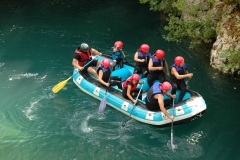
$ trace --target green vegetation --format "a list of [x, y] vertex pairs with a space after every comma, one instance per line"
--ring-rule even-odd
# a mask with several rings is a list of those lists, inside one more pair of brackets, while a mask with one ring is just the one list
[[224, 63], [223, 63], [221, 67], [226, 68], [224, 69], [230, 70], [232, 69], [236, 71], [240, 70], [240, 48], [236, 50], [232, 49], [234, 48], [232, 47], [231, 46], [229, 50], [224, 50], [222, 54], [221, 52], [221, 57], [226, 59]]
[[[166, 20], [168, 21], [168, 25], [163, 28], [168, 31], [168, 34], [163, 36], [167, 41], [171, 41], [180, 42], [186, 37], [191, 39], [190, 46], [190, 48], [192, 48], [199, 44], [206, 43], [212, 43], [212, 39], [216, 37], [216, 31], [213, 26], [214, 26], [210, 13], [208, 17], [206, 11], [201, 11], [198, 5], [189, 5], [191, 4], [185, 2], [185, 0], [161, 0], [163, 1], [155, 0], [140, 0], [141, 5], [142, 4], [149, 3], [150, 5], [150, 10], [163, 12], [166, 16]], [[182, 18], [182, 13], [184, 13], [184, 15], [188, 15], [189, 18]], [[209, 2], [209, 6], [216, 1], [212, 0], [210, 1]]]
[[[208, 0], [205, 4], [209, 10], [203, 9], [200, 6], [188, 3], [184, 0], [140, 0], [140, 3], [143, 4], [150, 3], [150, 10], [160, 12], [164, 14], [168, 23], [169, 24], [163, 28], [168, 31], [168, 35], [163, 35], [164, 40], [171, 41], [180, 42], [184, 39], [188, 38], [191, 39], [189, 47], [193, 48], [198, 45], [201, 44], [213, 43], [213, 39], [216, 39], [216, 36], [220, 33], [221, 27], [216, 25], [216, 20], [214, 23], [214, 18], [211, 9], [215, 4], [215, 0]], [[223, 52], [223, 57], [226, 58], [226, 63], [222, 66], [229, 69], [233, 68], [239, 69], [240, 54], [239, 50], [235, 51], [231, 49]], [[222, 2], [229, 3], [237, 3], [240, 8], [240, 0], [222, 0]], [[240, 25], [234, 25], [236, 29], [231, 28], [232, 32], [240, 33]], [[220, 17], [224, 17], [224, 12], [223, 15], [218, 15], [220, 19]], [[238, 35], [234, 35], [239, 39], [240, 39]]]

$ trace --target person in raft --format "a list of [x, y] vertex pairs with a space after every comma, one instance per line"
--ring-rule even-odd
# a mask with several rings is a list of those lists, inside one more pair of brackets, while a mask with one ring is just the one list
[[[123, 45], [123, 42], [119, 41], [117, 41], [113, 44], [115, 45], [112, 47], [113, 52], [112, 55], [112, 59], [117, 61], [116, 64], [117, 64], [119, 68], [123, 68], [124, 61], [123, 60], [125, 57], [125, 55], [122, 49]], [[114, 65], [113, 71], [115, 70], [115, 66]]]
[[168, 92], [171, 88], [171, 84], [168, 82], [166, 81], [162, 83], [158, 82], [154, 83], [152, 87], [148, 90], [147, 94], [146, 103], [146, 107], [150, 110], [156, 110], [160, 108], [160, 109], [167, 117], [173, 121], [174, 119], [174, 117], [169, 115], [169, 114], [165, 108], [164, 106], [166, 106], [170, 104], [171, 100], [169, 99], [164, 100], [164, 94], [172, 98], [176, 98], [176, 95], [173, 95]]
[[165, 67], [168, 76], [170, 77], [170, 74], [168, 65], [164, 57], [165, 56], [165, 52], [162, 50], [157, 50], [153, 56], [150, 59], [148, 64], [149, 74], [147, 78], [147, 81], [150, 88], [153, 84], [155, 80], [158, 80], [162, 83], [167, 80], [166, 79], [164, 69]]
[[102, 55], [102, 53], [101, 53], [95, 49], [89, 47], [89, 45], [85, 43], [83, 43], [75, 50], [73, 59], [72, 61], [72, 65], [77, 68], [81, 71], [87, 71], [93, 74], [94, 77], [98, 78], [97, 72], [90, 66], [97, 66], [101, 63], [100, 62], [99, 60], [94, 60], [88, 65], [84, 67], [83, 66], [89, 62], [92, 58], [92, 55]]
[[[135, 104], [137, 103], [137, 99], [136, 101], [133, 97], [137, 97], [138, 94], [140, 90], [139, 88], [136, 88], [138, 84], [144, 84], [144, 82], [139, 82], [140, 78], [141, 77], [137, 74], [134, 74], [128, 78], [123, 84], [122, 95], [124, 98], [129, 99]], [[138, 98], [141, 99], [142, 99], [142, 89]]]
[[187, 88], [186, 84], [184, 80], [186, 78], [192, 78], [193, 74], [194, 73], [188, 73], [188, 70], [186, 64], [184, 62], [184, 58], [180, 56], [177, 56], [174, 60], [174, 64], [170, 67], [171, 73], [171, 79], [173, 88], [172, 90], [172, 94], [176, 94], [176, 90], [179, 89], [181, 90], [181, 92], [178, 99], [178, 102], [181, 102], [186, 92], [186, 88]]
[[119, 89], [122, 89], [121, 79], [123, 79], [119, 76], [109, 76], [111, 75], [111, 71], [110, 66], [112, 66], [112, 68], [115, 64], [116, 66], [116, 60], [113, 61], [113, 63], [110, 63], [110, 60], [106, 58], [105, 58], [98, 67], [97, 69], [98, 77], [98, 81], [102, 84], [108, 87], [111, 86], [117, 85]]
[[149, 73], [148, 66], [149, 60], [151, 56], [150, 52], [149, 54], [149, 49], [150, 49], [149, 45], [145, 44], [142, 44], [135, 54], [134, 57], [135, 62], [136, 60], [136, 64], [134, 69], [134, 73], [140, 74], [140, 73], [142, 74], [142, 78], [147, 77], [148, 73]]

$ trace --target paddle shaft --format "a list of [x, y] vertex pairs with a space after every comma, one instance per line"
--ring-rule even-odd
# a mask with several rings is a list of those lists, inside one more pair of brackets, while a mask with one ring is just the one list
[[124, 53], [123, 50], [120, 50], [124, 57], [124, 58], [129, 65], [129, 62], [128, 62]]
[[[88, 65], [94, 60], [98, 57], [98, 55], [96, 56], [91, 60], [82, 67], [84, 68]], [[73, 74], [70, 78], [77, 73], [77, 72]], [[79, 70], [79, 69], [78, 68], [78, 70]]]
[[[100, 103], [99, 107], [98, 112], [103, 112], [106, 106], [106, 95], [108, 91], [109, 86], [108, 86], [105, 91], [104, 97], [103, 98]], [[108, 84], [109, 82], [111, 77], [113, 66], [112, 66], [110, 75], [108, 80]]]
[[187, 85], [189, 84], [187, 83], [191, 80], [189, 79], [184, 83]]
[[[77, 73], [79, 72], [77, 70], [74, 74], [67, 79], [63, 81], [60, 82], [52, 88], [52, 92], [56, 93], [60, 91], [72, 77]], [[86, 64], [83, 66], [85, 67], [94, 60], [97, 56], [94, 58]]]
[[[171, 142], [172, 150], [174, 148], [173, 139], [173, 122], [172, 120], [171, 127]], [[174, 114], [174, 100], [173, 98], [173, 102], [172, 113], [172, 117]]]
[[[115, 67], [113, 66], [112, 66], [110, 74], [108, 81], [109, 84], [111, 77], [113, 68]], [[105, 96], [107, 94], [108, 90], [108, 89], [110, 86], [110, 85], [106, 88], [105, 92]], [[115, 65], [116, 65], [116, 64], [115, 63]]]
[[[135, 103], [131, 111], [129, 118], [130, 119], [134, 109], [136, 105]], [[137, 100], [141, 92], [143, 85], [142, 83], [142, 85], [137, 96], [136, 100]]]

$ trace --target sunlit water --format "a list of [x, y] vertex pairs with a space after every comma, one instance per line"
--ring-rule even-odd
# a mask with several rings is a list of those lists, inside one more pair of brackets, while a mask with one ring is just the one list
[[[239, 159], [240, 145], [240, 139], [238, 135], [240, 128], [238, 124], [240, 109], [240, 86], [238, 78], [223, 75], [209, 66], [207, 53], [195, 53], [182, 44], [168, 43], [162, 39], [162, 35], [166, 34], [161, 23], [158, 18], [159, 14], [151, 12], [148, 5], [141, 5], [136, 1], [82, 1], [22, 1], [0, 2], [0, 77], [1, 81], [0, 86], [1, 90], [0, 95], [0, 159], [8, 160], [27, 159], [133, 159], [184, 159], [224, 159]], [[71, 63], [74, 49], [82, 42], [86, 42], [91, 46], [106, 54], [110, 54], [112, 45], [117, 40], [122, 40], [124, 44], [124, 50], [129, 62], [133, 63], [133, 56], [139, 46], [143, 43], [150, 44], [152, 54], [157, 49], [165, 50], [168, 64], [171, 65], [175, 56], [180, 55], [184, 56], [190, 72], [194, 72], [194, 77], [189, 82], [189, 88], [200, 93], [207, 102], [207, 111], [203, 116], [189, 123], [174, 127], [174, 143], [176, 147], [173, 151], [170, 142], [171, 127], [159, 128], [141, 123], [132, 119], [112, 108], [108, 105], [103, 114], [96, 113], [101, 102], [81, 92], [70, 80], [61, 91], [56, 94], [51, 93], [52, 87], [61, 81], [66, 79], [72, 75], [72, 68]], [[126, 127], [121, 125], [127, 122]]]

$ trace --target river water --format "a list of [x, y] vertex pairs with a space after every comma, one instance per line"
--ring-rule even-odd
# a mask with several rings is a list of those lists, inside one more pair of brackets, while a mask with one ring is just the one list
[[[165, 42], [161, 35], [166, 34], [163, 28], [164, 26], [159, 19], [159, 13], [150, 12], [148, 5], [140, 5], [137, 0], [128, 1], [94, 0], [74, 0], [70, 1], [62, 0], [30, 0], [6, 0], [0, 2], [0, 107], [0, 159], [6, 160], [55, 159], [77, 160], [84, 159], [100, 159], [104, 160], [117, 159], [139, 159], [143, 160], [160, 159], [187, 160], [185, 159], [210, 160], [240, 159], [239, 117], [240, 111], [240, 79], [224, 75], [209, 66], [209, 53], [198, 53], [188, 49], [188, 45]], [[108, 106], [103, 114], [98, 114], [97, 111], [100, 101], [85, 94], [76, 87], [70, 80], [61, 91], [54, 95], [51, 90], [53, 86], [71, 76], [73, 69], [71, 65], [74, 50], [80, 43], [85, 42], [94, 48], [106, 54], [110, 54], [112, 45], [117, 40], [124, 41], [124, 50], [129, 62], [133, 63], [133, 55], [142, 43], [148, 43], [151, 48], [149, 52], [153, 53], [158, 49], [165, 50], [168, 64], [171, 65], [175, 56], [180, 55], [184, 56], [189, 71], [194, 73], [193, 79], [189, 80], [189, 87], [203, 96], [207, 105], [207, 110], [205, 114], [190, 123], [174, 126], [174, 137], [177, 147], [173, 152], [170, 146], [170, 127], [159, 128], [131, 120], [126, 128], [122, 129], [122, 123], [128, 120], [127, 116]]]

